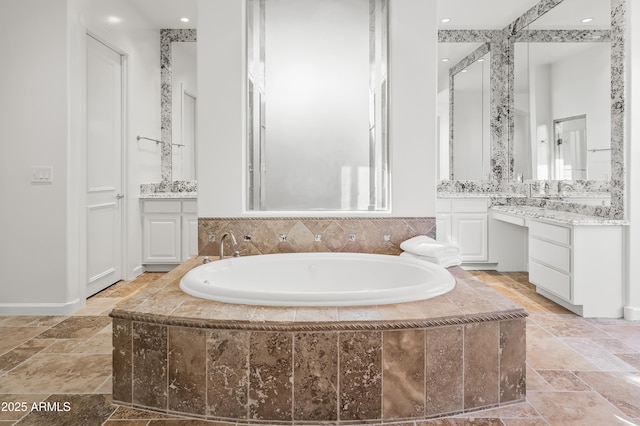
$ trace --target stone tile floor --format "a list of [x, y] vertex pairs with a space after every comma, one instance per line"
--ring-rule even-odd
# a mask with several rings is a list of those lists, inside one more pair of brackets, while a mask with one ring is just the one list
[[[526, 273], [500, 273], [493, 271], [473, 271], [475, 276], [520, 304], [530, 313], [527, 323], [527, 401], [510, 406], [427, 421], [395, 423], [394, 426], [471, 425], [529, 426], [538, 425], [640, 425], [640, 324], [621, 320], [583, 319], [537, 294]], [[179, 426], [218, 425], [222, 423], [188, 419], [111, 405], [111, 323], [108, 313], [116, 304], [130, 296], [161, 275], [157, 273], [146, 273], [134, 281], [118, 283], [87, 300], [86, 307], [69, 317], [58, 316], [42, 317], [10, 316], [0, 317], [0, 425], [159, 426]]]

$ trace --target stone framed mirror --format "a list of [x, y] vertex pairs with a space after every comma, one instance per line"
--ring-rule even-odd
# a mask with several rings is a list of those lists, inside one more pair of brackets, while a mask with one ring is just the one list
[[[161, 160], [161, 170], [162, 186], [169, 186], [173, 180], [195, 180], [195, 121], [192, 120], [193, 132], [189, 132], [188, 127], [189, 117], [195, 120], [195, 100], [188, 101], [197, 97], [195, 90], [195, 43], [197, 39], [197, 31], [193, 29], [162, 29], [160, 33], [161, 87], [161, 139], [162, 143]], [[174, 66], [177, 72], [175, 76], [180, 78], [174, 78]], [[174, 64], [174, 58], [180, 62]], [[174, 134], [174, 127], [178, 130]], [[174, 161], [176, 165], [174, 174]]]

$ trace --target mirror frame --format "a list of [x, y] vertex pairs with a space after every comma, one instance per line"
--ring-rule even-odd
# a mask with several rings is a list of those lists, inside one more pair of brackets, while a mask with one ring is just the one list
[[172, 100], [173, 96], [172, 91], [172, 59], [171, 46], [172, 42], [197, 42], [197, 33], [196, 29], [160, 29], [160, 57], [161, 79], [161, 139], [162, 143], [161, 158], [161, 186], [169, 186], [172, 182]]
[[[502, 30], [438, 30], [438, 42], [445, 43], [464, 42], [468, 43], [489, 42], [491, 46], [491, 97], [490, 106], [491, 148], [491, 181], [500, 185], [508, 184], [514, 172], [512, 152], [513, 112], [512, 79], [513, 73], [513, 45], [517, 35], [527, 28], [531, 23], [565, 0], [542, 0]], [[611, 180], [610, 185], [611, 207], [598, 207], [598, 215], [614, 219], [624, 219], [625, 215], [624, 177], [625, 171], [624, 159], [625, 119], [625, 62], [626, 0], [611, 0], [611, 27], [608, 31], [611, 44]]]
[[[611, 124], [611, 179], [610, 183], [611, 207], [602, 207], [602, 215], [614, 219], [624, 219], [625, 215], [624, 178], [625, 168], [624, 164], [625, 100], [625, 40], [626, 0], [610, 0], [611, 14], [610, 30], [589, 30], [585, 31], [577, 30], [562, 31], [556, 30], [543, 31], [539, 30], [527, 31], [529, 25], [565, 0], [558, 0], [547, 2], [543, 0], [524, 14], [505, 29], [508, 35], [509, 68], [508, 79], [509, 97], [507, 122], [509, 127], [508, 154], [511, 161], [507, 181], [514, 172], [512, 152], [513, 134], [513, 75], [514, 63], [513, 59], [514, 43], [524, 38], [530, 41], [555, 41], [551, 37], [563, 37], [563, 41], [587, 41], [591, 42], [606, 41], [611, 41], [611, 112], [610, 116]], [[601, 40], [594, 40], [593, 35], [601, 35]], [[586, 40], [577, 40], [582, 37], [590, 39]]]

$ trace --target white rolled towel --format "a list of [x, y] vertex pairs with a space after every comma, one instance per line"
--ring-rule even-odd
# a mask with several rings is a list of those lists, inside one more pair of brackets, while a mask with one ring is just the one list
[[435, 257], [450, 256], [459, 255], [459, 248], [457, 245], [450, 243], [437, 241], [425, 235], [420, 235], [404, 241], [400, 244], [400, 248], [406, 252], [412, 253], [417, 255]]
[[400, 256], [408, 257], [431, 263], [437, 264], [446, 268], [460, 265], [462, 262], [460, 256], [456, 255], [440, 257], [423, 256], [414, 254], [409, 252], [401, 252]]

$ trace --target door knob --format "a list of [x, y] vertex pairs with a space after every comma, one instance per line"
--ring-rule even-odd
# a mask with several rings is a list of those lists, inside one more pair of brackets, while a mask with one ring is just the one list
[[116, 199], [120, 200], [120, 199], [124, 198], [124, 195], [122, 194], [117, 194], [116, 197]]

